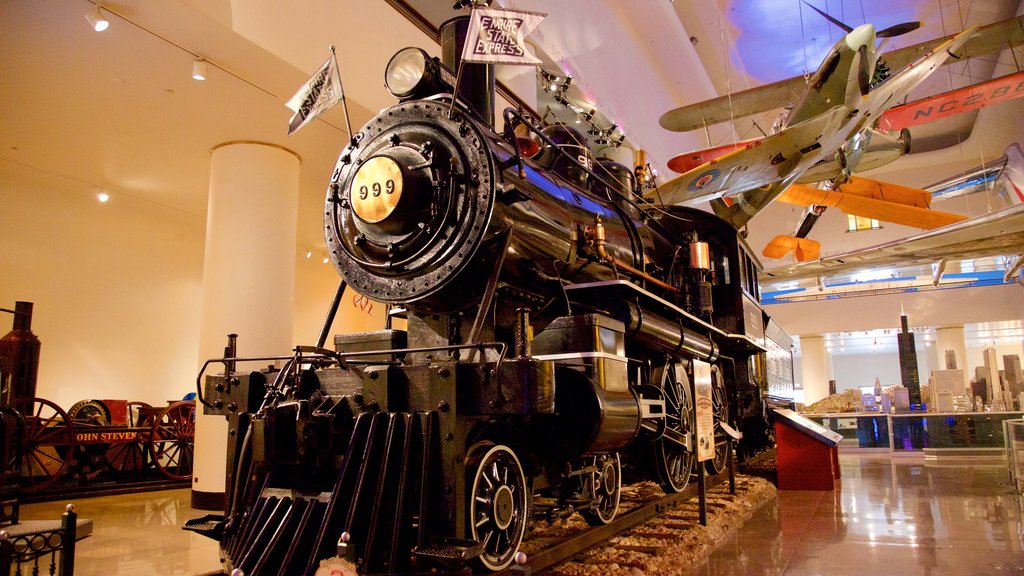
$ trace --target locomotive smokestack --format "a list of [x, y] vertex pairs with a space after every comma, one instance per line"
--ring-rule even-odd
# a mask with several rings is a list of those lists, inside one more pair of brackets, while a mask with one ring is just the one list
[[[463, 67], [457, 93], [459, 98], [468, 104], [484, 122], [493, 127], [494, 117], [495, 81], [493, 64], [471, 64], [467, 63]], [[440, 28], [442, 55], [442, 63], [453, 71], [458, 71], [470, 21], [469, 16], [461, 16], [444, 22]]]
[[39, 340], [31, 331], [31, 322], [34, 303], [17, 301], [14, 310], [2, 310], [14, 313], [13, 330], [0, 340], [0, 360], [7, 364], [0, 366], [0, 371], [5, 379], [10, 376], [10, 388], [3, 391], [6, 402], [35, 397], [41, 344]]

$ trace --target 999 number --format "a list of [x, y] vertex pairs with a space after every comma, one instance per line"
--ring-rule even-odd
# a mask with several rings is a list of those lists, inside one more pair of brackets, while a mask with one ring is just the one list
[[367, 199], [370, 194], [374, 197], [379, 197], [382, 192], [389, 194], [393, 194], [395, 190], [395, 183], [393, 179], [388, 179], [383, 186], [383, 190], [380, 182], [374, 182], [370, 187], [363, 185], [359, 187], [359, 198], [363, 200]]

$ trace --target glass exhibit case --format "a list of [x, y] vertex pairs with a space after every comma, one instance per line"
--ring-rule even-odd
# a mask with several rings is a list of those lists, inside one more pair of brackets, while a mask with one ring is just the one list
[[959, 450], [984, 449], [1001, 449], [1005, 448], [1004, 421], [1021, 420], [1024, 412], [950, 412], [938, 413], [916, 412], [893, 414], [866, 413], [822, 414], [805, 414], [806, 417], [842, 435], [841, 448], [882, 449], [894, 452], [910, 452], [928, 449]]

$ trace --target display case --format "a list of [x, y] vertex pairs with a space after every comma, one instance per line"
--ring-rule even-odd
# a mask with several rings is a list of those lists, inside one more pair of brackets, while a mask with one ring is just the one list
[[1004, 420], [1003, 426], [1008, 465], [1011, 481], [1015, 483], [1016, 490], [1019, 494], [1024, 488], [1024, 420]]
[[851, 413], [837, 414], [806, 414], [808, 418], [842, 435], [841, 448], [886, 449], [896, 452], [911, 452], [928, 450], [955, 450], [1000, 449], [1005, 447], [1004, 421], [1021, 420], [1023, 412], [963, 412], [884, 414]]

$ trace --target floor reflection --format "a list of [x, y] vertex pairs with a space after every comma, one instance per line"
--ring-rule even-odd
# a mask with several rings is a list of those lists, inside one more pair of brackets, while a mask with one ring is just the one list
[[[1005, 464], [986, 465], [964, 462], [945, 462], [940, 466], [904, 457], [893, 460], [876, 456], [842, 455], [842, 487], [834, 492], [785, 491], [764, 507], [692, 573], [703, 576], [748, 575], [915, 575], [1024, 574], [1024, 503], [1009, 485]], [[94, 535], [78, 544], [76, 576], [107, 576], [149, 574], [187, 576], [220, 572], [216, 542], [180, 529], [185, 520], [206, 514], [190, 508], [188, 489], [76, 500], [79, 516], [94, 520]], [[66, 502], [26, 505], [22, 509], [23, 519], [58, 519]]]
[[[75, 576], [109, 576], [151, 574], [181, 576], [220, 573], [217, 542], [180, 529], [186, 520], [207, 514], [190, 507], [190, 491], [186, 489], [83, 499], [74, 500], [79, 517], [93, 520], [93, 535], [77, 543]], [[60, 518], [67, 501], [24, 505], [20, 511], [23, 520]]]
[[1024, 529], [1022, 496], [1013, 493], [1004, 462], [988, 463], [945, 461], [940, 466], [919, 458], [845, 455], [841, 457], [842, 477], [841, 488], [833, 492], [780, 491], [778, 499], [764, 507], [693, 573], [697, 575], [826, 575], [894, 574], [909, 575], [1024, 574]]

